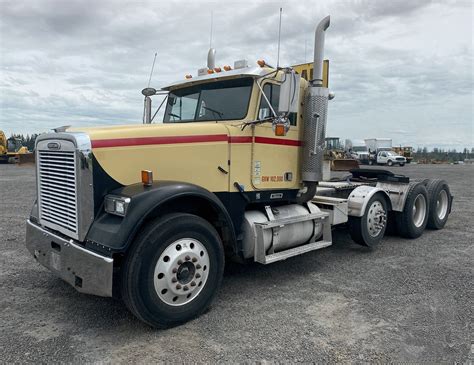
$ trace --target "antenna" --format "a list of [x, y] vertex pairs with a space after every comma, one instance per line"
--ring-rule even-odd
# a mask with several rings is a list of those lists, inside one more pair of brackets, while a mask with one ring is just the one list
[[304, 63], [306, 63], [307, 51], [307, 32], [305, 32], [305, 42], [304, 57]]
[[212, 44], [213, 28], [213, 11], [211, 11], [211, 17], [210, 34], [210, 44], [209, 48], [212, 48]]
[[157, 52], [155, 52], [154, 58], [150, 74], [148, 83], [147, 87], [150, 87], [150, 84], [154, 69], [156, 59], [157, 55]]
[[278, 46], [277, 63], [277, 70], [279, 66], [280, 51], [280, 47], [281, 33], [281, 28], [282, 12], [282, 8], [280, 8], [279, 23], [278, 41]]

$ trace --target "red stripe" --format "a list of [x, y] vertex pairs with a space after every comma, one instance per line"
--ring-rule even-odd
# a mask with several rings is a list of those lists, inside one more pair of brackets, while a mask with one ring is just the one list
[[[255, 141], [256, 143], [267, 144], [279, 145], [296, 146], [301, 146], [302, 142], [298, 140], [286, 139], [275, 138], [263, 137], [255, 137]], [[233, 137], [229, 137], [229, 143], [251, 143], [252, 141], [252, 137], [242, 136], [231, 136]]]
[[130, 146], [149, 145], [170, 144], [189, 143], [212, 142], [223, 142], [228, 140], [228, 136], [224, 134], [218, 135], [207, 135], [185, 136], [154, 137], [125, 138], [93, 140], [92, 145], [93, 148], [117, 147]]
[[296, 146], [301, 146], [302, 142], [298, 140], [286, 139], [275, 138], [261, 137], [255, 137], [255, 141], [256, 143], [269, 144], [277, 145]]
[[228, 141], [230, 143], [251, 143], [252, 141], [252, 137], [242, 136], [229, 136]]
[[[92, 141], [92, 148], [121, 147], [131, 146], [150, 145], [170, 144], [189, 143], [218, 142], [228, 141], [228, 143], [252, 143], [252, 137], [244, 136], [228, 136], [224, 134], [220, 134], [218, 135], [207, 135], [185, 136], [153, 137], [122, 138], [114, 139], [101, 139]], [[302, 142], [298, 140], [263, 137], [255, 137], [255, 143], [278, 145], [293, 146], [301, 146]]]

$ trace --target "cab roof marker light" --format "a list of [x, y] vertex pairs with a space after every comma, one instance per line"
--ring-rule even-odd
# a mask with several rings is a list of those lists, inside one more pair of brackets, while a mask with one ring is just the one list
[[226, 71], [228, 71], [232, 70], [232, 67], [228, 65], [226, 65], [222, 68]]
[[188, 74], [186, 75], [185, 76], [186, 79], [191, 79], [192, 77], [192, 75]]

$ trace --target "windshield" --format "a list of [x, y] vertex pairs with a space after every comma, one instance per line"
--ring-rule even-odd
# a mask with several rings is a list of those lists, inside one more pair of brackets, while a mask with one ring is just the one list
[[367, 147], [363, 146], [355, 146], [351, 149], [355, 152], [367, 152]]
[[253, 78], [245, 78], [241, 79], [237, 79], [212, 82], [172, 91], [169, 94], [163, 121], [165, 123], [172, 123], [200, 121], [235, 120], [244, 118], [247, 114], [253, 82]]
[[389, 151], [387, 153], [388, 156], [397, 156], [397, 154]]

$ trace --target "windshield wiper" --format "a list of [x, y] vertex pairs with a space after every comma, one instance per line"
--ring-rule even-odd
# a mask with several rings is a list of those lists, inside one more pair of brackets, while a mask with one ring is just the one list
[[216, 114], [221, 120], [224, 115], [224, 113], [214, 109], [204, 106], [202, 106], [203, 109], [208, 110], [215, 114]]
[[174, 117], [175, 118], [179, 118], [177, 119], [181, 120], [181, 116], [177, 115], [173, 113], [168, 113], [168, 115]]

